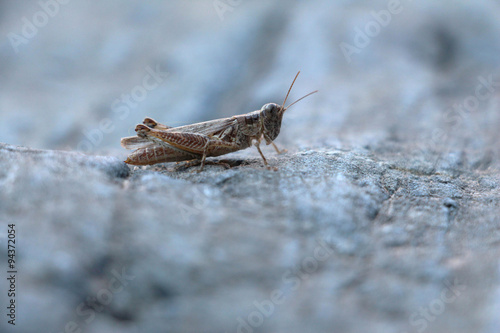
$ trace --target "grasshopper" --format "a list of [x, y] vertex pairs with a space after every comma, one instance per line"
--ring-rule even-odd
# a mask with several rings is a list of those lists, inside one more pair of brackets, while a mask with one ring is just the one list
[[267, 145], [272, 144], [278, 154], [282, 153], [273, 142], [279, 135], [283, 116], [287, 109], [301, 100], [317, 92], [317, 90], [306, 95], [285, 107], [286, 100], [300, 72], [300, 70], [295, 77], [281, 106], [275, 103], [267, 103], [259, 110], [240, 115], [177, 127], [171, 127], [161, 124], [150, 118], [145, 118], [142, 124], [138, 124], [135, 129], [137, 136], [121, 138], [121, 144], [123, 148], [136, 150], [130, 154], [125, 162], [132, 165], [148, 165], [166, 162], [176, 162], [193, 160], [201, 165], [199, 172], [203, 170], [207, 157], [219, 156], [247, 148], [254, 144], [262, 158], [265, 166], [269, 168], [268, 163], [260, 148], [260, 144], [263, 138]]

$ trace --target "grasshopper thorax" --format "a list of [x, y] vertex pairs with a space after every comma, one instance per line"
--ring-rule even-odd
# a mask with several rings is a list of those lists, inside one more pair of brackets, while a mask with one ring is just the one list
[[283, 107], [275, 103], [269, 103], [264, 105], [261, 109], [261, 114], [263, 121], [263, 133], [267, 144], [269, 144], [276, 139], [280, 132], [281, 125], [282, 119], [284, 113], [282, 109]]

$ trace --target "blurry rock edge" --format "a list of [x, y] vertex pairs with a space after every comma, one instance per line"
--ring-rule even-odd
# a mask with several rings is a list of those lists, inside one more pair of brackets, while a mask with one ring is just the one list
[[[183, 5], [176, 1], [142, 3], [127, 1], [88, 5], [78, 1], [68, 1], [31, 41], [14, 53], [7, 38], [1, 43], [0, 130], [0, 148], [0, 215], [2, 239], [8, 240], [8, 224], [16, 224], [16, 296], [7, 296], [13, 282], [3, 278], [0, 305], [6, 314], [12, 298], [16, 305], [16, 327], [9, 324], [7, 315], [0, 322], [1, 332], [410, 332], [474, 332], [495, 333], [500, 331], [500, 178], [499, 167], [500, 83], [499, 59], [500, 5], [495, 0], [472, 4], [464, 1], [404, 2], [395, 10], [386, 1], [330, 2], [226, 2], [232, 9], [219, 16], [212, 2]], [[122, 162], [126, 152], [117, 149], [119, 142], [145, 115], [173, 125], [252, 111], [266, 102], [280, 102], [297, 69], [303, 70], [290, 99], [318, 88], [321, 93], [295, 106], [285, 118], [277, 145], [290, 151], [277, 157], [272, 149], [263, 150], [277, 172], [265, 170], [254, 148], [223, 157], [235, 167], [207, 166], [203, 173], [172, 172], [170, 164], [131, 169]], [[2, 1], [1, 34], [21, 31], [23, 17], [30, 19], [42, 8], [34, 2], [31, 9]], [[113, 112], [111, 105], [122, 96], [155, 83], [159, 85], [127, 112]], [[100, 142], [87, 154], [52, 149], [77, 146], [94, 130], [101, 129]], [[7, 244], [2, 241], [1, 268], [9, 278]], [[350, 60], [341, 48], [350, 45]], [[169, 72], [154, 82], [154, 73]], [[60, 32], [72, 28], [70, 38]], [[81, 20], [93, 24], [76, 25]]]

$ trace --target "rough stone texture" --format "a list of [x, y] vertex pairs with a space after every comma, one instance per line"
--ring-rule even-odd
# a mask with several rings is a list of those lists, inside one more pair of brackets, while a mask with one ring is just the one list
[[[434, 321], [427, 322], [432, 331], [488, 332], [484, 326], [493, 325], [498, 313], [498, 261], [500, 238], [499, 219], [498, 170], [463, 170], [457, 176], [440, 167], [435, 170], [416, 164], [412, 170], [406, 162], [362, 149], [343, 151], [331, 147], [305, 150], [269, 160], [280, 169], [276, 173], [262, 168], [257, 158], [229, 159], [231, 163], [240, 165], [227, 170], [219, 166], [210, 166], [202, 173], [168, 171], [162, 166], [134, 170], [127, 179], [128, 168], [119, 160], [61, 152], [45, 152], [2, 146], [0, 152], [2, 168], [1, 220], [17, 224], [19, 244], [20, 327], [43, 327], [49, 332], [62, 330], [68, 321], [78, 322], [85, 332], [121, 331], [126, 332], [150, 331], [201, 332], [238, 331], [238, 318], [249, 318], [256, 309], [255, 301], [268, 306], [273, 290], [282, 290], [285, 298], [265, 319], [261, 331], [330, 331], [334, 330], [383, 332], [419, 329], [423, 324], [412, 325], [408, 317], [422, 306], [430, 307], [449, 283], [458, 283], [460, 296]], [[115, 273], [123, 269], [134, 278], [119, 292], [113, 294], [111, 304], [94, 308], [100, 314], [93, 318], [90, 311], [79, 315], [76, 310], [81, 302], [103, 294]]]
[[[373, 19], [370, 13], [387, 8], [387, 1], [308, 1], [242, 2], [220, 20], [211, 2], [143, 2], [128, 0], [92, 4], [74, 0], [65, 5], [37, 35], [15, 53], [7, 37], [0, 42], [0, 142], [0, 168], [0, 233], [4, 249], [8, 223], [17, 224], [18, 316], [15, 329], [1, 319], [1, 332], [272, 332], [468, 332], [500, 333], [500, 62], [500, 7], [498, 2], [439, 1], [403, 2], [403, 10], [348, 62], [338, 47], [341, 42], [354, 43], [357, 28], [364, 29]], [[132, 169], [122, 162], [125, 154], [117, 145], [145, 115], [173, 125], [251, 111], [270, 101], [280, 102], [297, 69], [302, 70], [290, 100], [319, 88], [320, 92], [288, 110], [277, 143], [289, 151], [278, 156], [267, 146], [263, 151], [277, 171], [266, 170], [254, 148], [219, 158], [234, 166], [230, 169], [210, 164], [201, 174], [192, 169], [173, 171], [174, 163]], [[154, 68], [170, 72], [166, 80], [132, 108], [114, 102], [143, 82], [146, 67]], [[31, 18], [40, 5], [0, 2], [0, 34], [21, 31], [23, 16]], [[492, 92], [470, 110], [452, 108], [475, 101], [477, 86], [491, 75], [494, 84], [479, 93]], [[2, 278], [0, 307], [6, 307], [6, 280]], [[110, 119], [112, 130], [98, 130], [103, 119]], [[5, 249], [0, 264], [6, 272], [7, 260]]]

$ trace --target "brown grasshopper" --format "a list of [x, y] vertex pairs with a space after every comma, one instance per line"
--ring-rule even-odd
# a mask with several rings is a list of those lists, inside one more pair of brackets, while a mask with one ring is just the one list
[[292, 103], [288, 107], [284, 106], [291, 90], [300, 72], [300, 70], [295, 77], [289, 89], [282, 106], [274, 103], [265, 104], [260, 110], [240, 115], [177, 127], [171, 127], [160, 124], [150, 118], [145, 118], [142, 124], [138, 124], [135, 129], [137, 136], [121, 138], [121, 145], [127, 149], [137, 149], [128, 156], [125, 163], [136, 165], [149, 165], [158, 163], [194, 160], [201, 165], [199, 172], [203, 170], [207, 157], [219, 156], [247, 148], [254, 143], [264, 162], [265, 166], [269, 168], [267, 161], [262, 152], [259, 145], [263, 137], [267, 145], [272, 144], [278, 153], [281, 153], [273, 141], [279, 135], [283, 116], [286, 110], [299, 101], [317, 92], [313, 91]]

